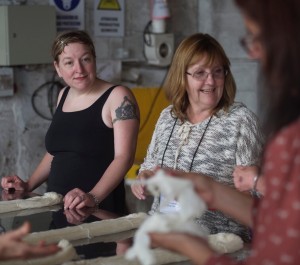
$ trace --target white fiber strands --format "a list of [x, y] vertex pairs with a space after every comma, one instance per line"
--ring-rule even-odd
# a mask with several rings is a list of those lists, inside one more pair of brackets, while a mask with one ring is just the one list
[[6, 201], [1, 201], [0, 204], [0, 213], [12, 212], [15, 211], [27, 209], [38, 208], [59, 204], [63, 202], [63, 197], [62, 195], [55, 192], [48, 192], [41, 196], [36, 196], [31, 198], [25, 199], [21, 199]]
[[221, 254], [232, 253], [237, 251], [243, 248], [243, 243], [242, 239], [238, 236], [232, 233], [219, 233], [215, 234], [212, 234], [208, 236], [208, 242], [211, 247], [216, 251]]
[[6, 261], [0, 262], [0, 265], [58, 265], [68, 261], [74, 260], [78, 260], [79, 258], [74, 247], [66, 240], [61, 240], [58, 244], [58, 246], [62, 249], [55, 253], [55, 254], [40, 258], [31, 259], [23, 260], [16, 260]]
[[135, 259], [139, 260], [140, 264], [145, 265], [151, 265], [158, 264], [155, 256], [151, 250], [150, 245], [150, 239], [148, 235], [149, 232], [161, 232], [180, 231], [194, 234], [205, 237], [207, 235], [207, 231], [201, 230], [200, 226], [195, 223], [194, 218], [202, 215], [206, 209], [206, 205], [202, 199], [195, 193], [193, 185], [189, 180], [171, 177], [167, 175], [161, 170], [159, 170], [154, 177], [144, 182], [150, 192], [154, 195], [162, 194], [165, 197], [170, 200], [177, 200], [180, 205], [181, 209], [180, 211], [168, 214], [161, 214], [157, 213], [147, 218], [147, 219], [140, 227], [135, 234], [133, 246], [127, 251], [125, 257], [131, 261]]
[[24, 241], [31, 242], [38, 242], [42, 239], [48, 243], [53, 243], [57, 242], [62, 239], [66, 239], [72, 241], [81, 239], [97, 237], [98, 236], [116, 233], [133, 229], [138, 228], [141, 224], [146, 219], [147, 215], [146, 213], [135, 213], [120, 218], [103, 220], [90, 223], [86, 223], [81, 225], [67, 227], [59, 229], [52, 230], [32, 233], [25, 237]]
[[54, 212], [59, 210], [63, 207], [62, 206], [61, 204], [57, 204], [55, 205], [47, 206], [40, 208], [34, 208], [21, 210], [10, 212], [1, 213], [1, 218], [6, 218], [17, 217], [26, 216], [34, 214], [42, 213], [47, 212]]

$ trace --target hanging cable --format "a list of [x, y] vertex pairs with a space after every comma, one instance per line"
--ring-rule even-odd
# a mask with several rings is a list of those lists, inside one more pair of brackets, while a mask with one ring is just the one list
[[151, 32], [150, 27], [151, 29], [152, 21], [150, 20], [145, 27], [143, 33], [143, 38], [144, 42], [147, 46], [151, 46], [151, 39], [149, 35]]
[[[44, 119], [48, 120], [52, 120], [56, 107], [56, 101], [58, 97], [58, 95], [60, 91], [64, 86], [61, 82], [55, 80], [56, 73], [54, 73], [51, 81], [49, 81], [43, 84], [36, 89], [32, 95], [31, 100], [31, 102], [33, 109], [36, 113], [37, 114]], [[40, 93], [45, 90], [46, 90], [47, 100], [47, 105], [50, 113], [50, 117], [42, 113], [42, 111], [38, 108], [37, 104], [37, 100], [39, 97], [39, 93]]]

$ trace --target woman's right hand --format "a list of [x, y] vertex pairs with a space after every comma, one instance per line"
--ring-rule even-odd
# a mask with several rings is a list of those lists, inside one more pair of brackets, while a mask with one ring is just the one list
[[4, 176], [1, 180], [1, 185], [3, 189], [7, 190], [11, 188], [22, 191], [27, 191], [28, 187], [27, 182], [24, 182], [19, 176], [15, 175], [11, 176]]
[[5, 201], [21, 199], [24, 199], [27, 193], [25, 192], [27, 191], [21, 190], [11, 190], [13, 191], [9, 190], [3, 189], [1, 195], [2, 200]]
[[146, 191], [144, 183], [143, 185], [143, 180], [145, 180], [153, 176], [154, 175], [154, 171], [148, 170], [144, 170], [136, 177], [137, 181], [133, 184], [131, 186], [131, 190], [132, 192], [135, 196], [137, 198], [140, 200], [145, 200], [146, 198]]

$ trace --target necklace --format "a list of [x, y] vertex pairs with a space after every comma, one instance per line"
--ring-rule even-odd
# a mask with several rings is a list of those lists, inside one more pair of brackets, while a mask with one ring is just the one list
[[[211, 115], [207, 123], [203, 133], [199, 141], [195, 151], [193, 155], [191, 163], [189, 168], [189, 172], [191, 172], [193, 165], [194, 160], [200, 146], [205, 134], [212, 119], [212, 117]], [[165, 148], [163, 154], [161, 165], [161, 168], [163, 168], [164, 159], [165, 155], [167, 149], [171, 138], [175, 127], [177, 123], [178, 118], [176, 118], [173, 126], [169, 137]]]

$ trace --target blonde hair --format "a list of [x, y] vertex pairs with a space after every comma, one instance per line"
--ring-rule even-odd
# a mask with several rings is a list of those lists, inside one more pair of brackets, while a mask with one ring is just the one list
[[186, 72], [189, 67], [205, 57], [207, 66], [210, 66], [217, 62], [221, 63], [227, 73], [225, 79], [223, 94], [217, 106], [214, 110], [214, 114], [221, 109], [228, 110], [229, 106], [233, 104], [236, 92], [236, 85], [232, 74], [230, 70], [230, 62], [221, 45], [212, 37], [208, 34], [197, 33], [197, 34], [192, 35], [182, 41], [178, 47], [173, 57], [172, 63], [169, 70], [163, 85], [167, 98], [173, 104], [172, 113], [182, 121], [186, 120], [186, 112], [189, 105], [189, 102], [186, 89], [187, 85], [187, 77]]

